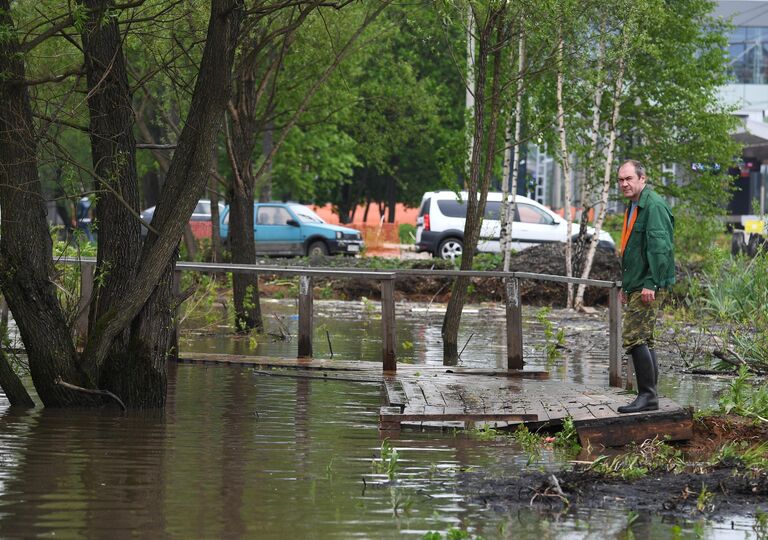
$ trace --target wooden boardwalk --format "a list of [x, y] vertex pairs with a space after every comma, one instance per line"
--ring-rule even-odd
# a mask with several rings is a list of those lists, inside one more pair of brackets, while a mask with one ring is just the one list
[[675, 440], [686, 440], [692, 436], [692, 412], [665, 398], [661, 398], [659, 410], [632, 414], [618, 414], [617, 407], [631, 401], [632, 397], [616, 388], [549, 380], [546, 372], [484, 369], [401, 364], [396, 372], [383, 372], [377, 362], [286, 359], [249, 356], [194, 353], [181, 355], [180, 362], [248, 365], [266, 375], [350, 380], [382, 383], [384, 405], [380, 409], [380, 428], [389, 436], [394, 436], [404, 426], [423, 428], [459, 428], [488, 425], [498, 428], [511, 428], [523, 423], [532, 430], [558, 428], [567, 417], [572, 417], [583, 444], [616, 446], [660, 436]]

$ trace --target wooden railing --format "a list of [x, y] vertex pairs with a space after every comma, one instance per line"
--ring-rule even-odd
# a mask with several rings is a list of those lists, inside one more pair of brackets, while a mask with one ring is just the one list
[[[521, 279], [578, 284], [609, 289], [609, 351], [609, 385], [622, 387], [621, 364], [621, 309], [619, 300], [620, 282], [576, 278], [563, 276], [522, 272], [443, 270], [414, 269], [378, 271], [311, 267], [269, 266], [238, 264], [180, 262], [176, 264], [177, 282], [180, 272], [187, 271], [210, 273], [246, 273], [266, 275], [299, 276], [299, 292], [298, 357], [313, 357], [312, 337], [313, 321], [313, 285], [316, 278], [330, 279], [347, 278], [366, 279], [379, 282], [381, 287], [382, 333], [382, 362], [384, 371], [396, 371], [396, 326], [394, 292], [396, 279], [403, 277], [434, 277], [456, 278], [460, 276], [479, 278], [493, 278], [509, 280], [512, 300], [506, 312], [507, 369], [523, 369], [522, 308], [519, 283]], [[81, 265], [81, 297], [77, 330], [84, 335], [87, 328], [87, 308], [93, 288], [95, 258], [59, 258], [56, 263], [77, 264]], [[628, 373], [628, 381], [633, 378]]]

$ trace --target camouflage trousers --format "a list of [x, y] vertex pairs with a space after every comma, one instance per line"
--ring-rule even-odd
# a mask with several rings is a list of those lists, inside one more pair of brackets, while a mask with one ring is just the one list
[[646, 344], [649, 348], [653, 348], [655, 343], [655, 330], [658, 312], [666, 297], [666, 290], [658, 290], [655, 296], [655, 300], [649, 304], [643, 303], [641, 299], [641, 291], [632, 292], [627, 295], [627, 302], [624, 308], [622, 333], [623, 339], [623, 347], [628, 352], [637, 345]]

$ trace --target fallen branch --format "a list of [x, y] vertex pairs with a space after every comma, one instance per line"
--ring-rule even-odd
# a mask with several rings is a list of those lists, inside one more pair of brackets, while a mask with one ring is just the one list
[[[716, 350], [713, 351], [713, 355], [723, 361], [729, 364], [739, 367], [743, 365], [747, 365], [747, 362], [739, 355], [731, 349], [727, 349], [726, 351]], [[726, 356], [728, 355], [732, 357]]]
[[107, 396], [115, 400], [121, 407], [124, 412], [127, 408], [121, 399], [116, 395], [108, 390], [94, 389], [89, 389], [77, 386], [66, 382], [65, 383], [60, 376], [55, 379], [55, 384], [71, 390], [89, 394], [102, 395]]

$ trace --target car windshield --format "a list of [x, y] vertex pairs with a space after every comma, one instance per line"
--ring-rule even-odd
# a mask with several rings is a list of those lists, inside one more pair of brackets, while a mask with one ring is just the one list
[[313, 211], [305, 206], [301, 205], [291, 205], [291, 208], [294, 213], [302, 223], [326, 223], [323, 219]]

